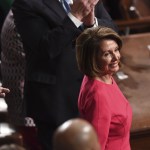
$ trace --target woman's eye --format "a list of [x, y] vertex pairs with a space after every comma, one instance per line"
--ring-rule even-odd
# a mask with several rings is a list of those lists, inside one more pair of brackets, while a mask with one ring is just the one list
[[119, 51], [119, 48], [116, 48], [115, 51]]
[[110, 55], [110, 53], [104, 53], [105, 58], [106, 57]]

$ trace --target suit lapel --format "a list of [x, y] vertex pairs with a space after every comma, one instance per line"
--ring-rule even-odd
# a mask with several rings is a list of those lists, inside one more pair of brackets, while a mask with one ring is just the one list
[[63, 7], [59, 1], [60, 0], [43, 0], [43, 4], [44, 2], [46, 6], [47, 5], [51, 10], [55, 12], [55, 15], [56, 13], [59, 17], [64, 18], [65, 15], [66, 17], [66, 13]]

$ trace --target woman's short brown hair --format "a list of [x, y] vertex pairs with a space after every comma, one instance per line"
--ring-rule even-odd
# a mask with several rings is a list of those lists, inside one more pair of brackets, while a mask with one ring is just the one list
[[97, 26], [99, 27], [89, 28], [85, 30], [85, 31], [80, 34], [76, 41], [76, 55], [78, 66], [80, 71], [86, 75], [91, 77], [95, 77], [99, 75], [101, 71], [98, 64], [97, 60], [99, 48], [100, 46], [100, 42], [105, 39], [109, 39], [113, 40], [118, 44], [119, 50], [121, 49], [122, 45], [122, 41], [119, 35], [112, 29], [107, 27]]

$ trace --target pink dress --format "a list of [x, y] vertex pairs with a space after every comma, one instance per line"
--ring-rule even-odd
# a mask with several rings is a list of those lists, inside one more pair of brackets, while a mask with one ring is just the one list
[[112, 77], [113, 84], [108, 84], [101, 82], [100, 81], [91, 79], [86, 76], [84, 76], [81, 87], [78, 102], [78, 106], [81, 117], [85, 119], [91, 123], [94, 127], [98, 135], [99, 140], [102, 150], [130, 150], [130, 145], [129, 141], [130, 135], [130, 130], [132, 118], [132, 111], [130, 106], [128, 102], [118, 87], [116, 83]]

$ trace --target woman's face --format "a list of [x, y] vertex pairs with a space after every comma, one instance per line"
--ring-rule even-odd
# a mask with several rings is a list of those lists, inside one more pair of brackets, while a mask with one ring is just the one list
[[100, 68], [103, 73], [106, 74], [112, 74], [118, 71], [119, 70], [119, 66], [120, 58], [121, 57], [120, 54], [119, 48], [117, 43], [113, 40], [107, 39], [105, 39], [101, 41], [100, 44], [99, 55], [98, 59]]

